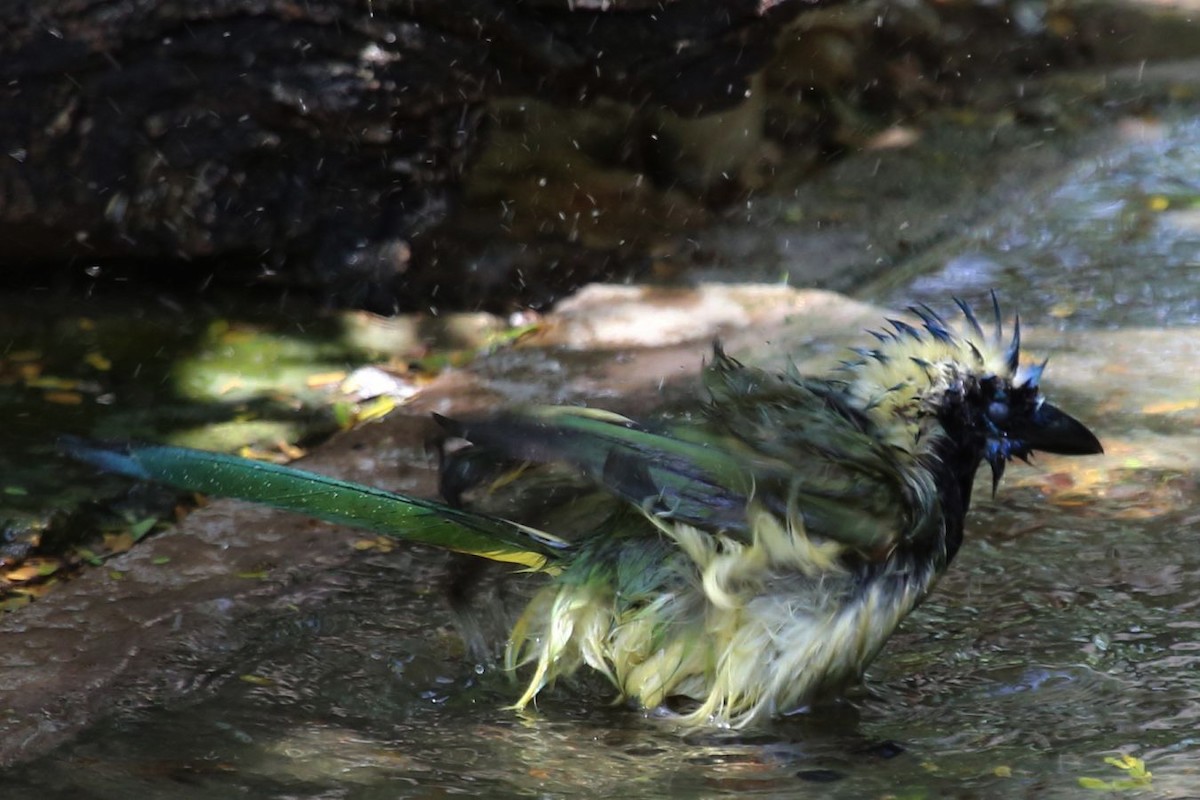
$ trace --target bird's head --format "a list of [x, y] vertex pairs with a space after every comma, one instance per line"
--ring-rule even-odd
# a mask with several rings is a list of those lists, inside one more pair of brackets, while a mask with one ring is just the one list
[[1039, 387], [1046, 361], [1034, 365], [1021, 364], [1020, 317], [1015, 315], [1010, 337], [1005, 337], [998, 303], [993, 293], [993, 332], [986, 334], [970, 305], [955, 299], [963, 318], [951, 323], [926, 306], [909, 308], [919, 321], [916, 325], [889, 318], [890, 330], [875, 333], [877, 347], [857, 349], [860, 359], [846, 364], [853, 377], [847, 382], [851, 397], [886, 433], [889, 443], [919, 459], [950, 448], [961, 465], [973, 472], [982, 459], [991, 465], [994, 492], [1008, 462], [1015, 457], [1027, 461], [1033, 450], [1073, 456], [1102, 453], [1101, 443], [1087, 427], [1045, 400]]

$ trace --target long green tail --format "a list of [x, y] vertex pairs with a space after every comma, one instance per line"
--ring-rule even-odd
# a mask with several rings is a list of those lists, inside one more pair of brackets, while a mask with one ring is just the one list
[[140, 480], [156, 481], [183, 490], [249, 501], [375, 532], [399, 540], [421, 543], [528, 567], [533, 570], [552, 569], [565, 554], [566, 542], [549, 535], [503, 519], [484, 516], [429, 500], [402, 495], [285, 466], [190, 448], [148, 444], [106, 445], [68, 436], [59, 443], [65, 454], [105, 471]]

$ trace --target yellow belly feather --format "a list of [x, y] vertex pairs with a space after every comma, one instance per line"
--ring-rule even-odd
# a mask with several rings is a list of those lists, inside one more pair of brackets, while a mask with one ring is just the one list
[[682, 575], [643, 605], [624, 603], [612, 581], [555, 582], [535, 595], [512, 632], [506, 660], [510, 668], [534, 662], [534, 674], [515, 707], [525, 708], [545, 686], [585, 664], [605, 675], [622, 694], [651, 709], [674, 697], [693, 698], [699, 705], [681, 717], [683, 725], [723, 725], [740, 728], [801, 707], [855, 682], [894, 629], [927, 592], [934, 577], [932, 566], [902, 579], [873, 581], [862, 588], [841, 563], [842, 546], [832, 541], [816, 542], [797, 529], [798, 519], [786, 523], [762, 509], [751, 509], [753, 541], [749, 544], [682, 524], [653, 518], [654, 524], [677, 545], [681, 566], [660, 565], [665, 574]]

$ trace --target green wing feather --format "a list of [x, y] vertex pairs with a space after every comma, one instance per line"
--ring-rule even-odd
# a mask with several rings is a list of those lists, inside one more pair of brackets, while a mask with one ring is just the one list
[[[909, 520], [906, 515], [914, 505], [895, 462], [896, 454], [873, 432], [868, 417], [844, 405], [835, 383], [773, 374], [745, 367], [719, 351], [704, 374], [711, 401], [701, 412], [649, 426], [610, 412], [570, 407], [531, 407], [472, 421], [439, 420], [450, 435], [471, 441], [473, 447], [447, 458], [444, 478], [455, 475], [456, 458], [473, 466], [489, 459], [495, 465], [566, 463], [616, 495], [651, 513], [701, 527], [749, 537], [747, 507], [754, 501], [781, 516], [802, 519], [806, 531], [874, 555], [904, 536], [920, 535], [930, 529], [925, 520]], [[464, 471], [467, 481], [484, 476], [481, 470]], [[452, 477], [449, 496], [461, 493]]]
[[70, 456], [100, 468], [140, 480], [151, 480], [185, 490], [255, 502], [336, 523], [357, 527], [397, 539], [433, 545], [494, 560], [520, 564], [533, 569], [551, 569], [564, 554], [565, 543], [554, 537], [518, 524], [423, 499], [398, 494], [289, 467], [212, 452], [162, 445], [133, 445], [109, 446], [72, 438], [63, 440], [62, 449]]

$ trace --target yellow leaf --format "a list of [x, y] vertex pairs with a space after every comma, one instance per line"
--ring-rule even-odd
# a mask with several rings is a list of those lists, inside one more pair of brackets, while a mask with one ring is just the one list
[[1071, 317], [1076, 313], [1077, 309], [1074, 304], [1067, 302], [1062, 302], [1054, 305], [1048, 310], [1048, 314], [1052, 317], [1060, 319]]
[[286, 463], [287, 459], [286, 455], [279, 453], [269, 451], [259, 450], [248, 445], [238, 449], [238, 455], [245, 458], [279, 464]]
[[293, 460], [303, 457], [307, 453], [304, 449], [282, 440], [278, 440], [276, 444], [278, 448], [288, 459]]
[[252, 674], [244, 674], [239, 676], [240, 680], [247, 683], [258, 686], [275, 686], [275, 681], [269, 677]]
[[130, 533], [126, 532], [120, 533], [107, 533], [103, 535], [103, 540], [106, 548], [113, 553], [122, 553], [127, 551], [134, 545], [134, 538]]
[[1100, 779], [1089, 777], [1080, 777], [1078, 780], [1079, 785], [1084, 788], [1092, 789], [1107, 790], [1113, 788], [1109, 783]]
[[236, 377], [228, 379], [218, 386], [216, 393], [219, 396], [224, 395], [234, 390], [244, 387], [244, 381], [239, 378]]
[[44, 394], [44, 400], [49, 403], [63, 405], [81, 405], [83, 401], [83, 396], [77, 392], [51, 391]]
[[13, 590], [15, 594], [29, 597], [35, 599], [43, 596], [49, 593], [58, 583], [57, 579], [52, 579], [43, 583], [31, 584], [17, 588]]
[[56, 391], [72, 391], [77, 389], [80, 385], [81, 381], [73, 379], [68, 379], [49, 376], [36, 378], [27, 382], [27, 386], [32, 388]]
[[1170, 199], [1162, 195], [1153, 195], [1148, 200], [1148, 206], [1152, 211], [1159, 212], [1167, 210], [1170, 206]]
[[1012, 777], [1012, 768], [1006, 765], [1002, 765], [994, 768], [993, 773], [995, 776], [1003, 778], [1008, 778]]
[[1122, 754], [1119, 758], [1107, 757], [1105, 762], [1120, 769], [1127, 771], [1132, 779], [1138, 782], [1148, 782], [1152, 776], [1145, 768], [1144, 760], [1128, 754]]
[[339, 383], [346, 378], [347, 374], [345, 371], [334, 371], [332, 372], [318, 373], [310, 375], [306, 378], [306, 386], [310, 388], [317, 388]]
[[1200, 399], [1193, 400], [1169, 401], [1154, 403], [1145, 406], [1141, 409], [1143, 413], [1156, 415], [1169, 414], [1181, 411], [1200, 409]]
[[46, 558], [31, 558], [19, 567], [0, 574], [1, 577], [10, 582], [18, 583], [52, 575], [60, 569], [62, 563], [56, 559]]
[[358, 410], [355, 417], [358, 422], [364, 422], [383, 417], [395, 409], [397, 404], [395, 398], [386, 395], [380, 397]]
[[110, 359], [97, 352], [91, 352], [84, 357], [84, 361], [95, 369], [101, 371], [107, 371], [111, 369], [112, 363]]
[[10, 582], [18, 583], [34, 579], [40, 575], [36, 566], [29, 565], [25, 565], [3, 573], [1, 577]]

